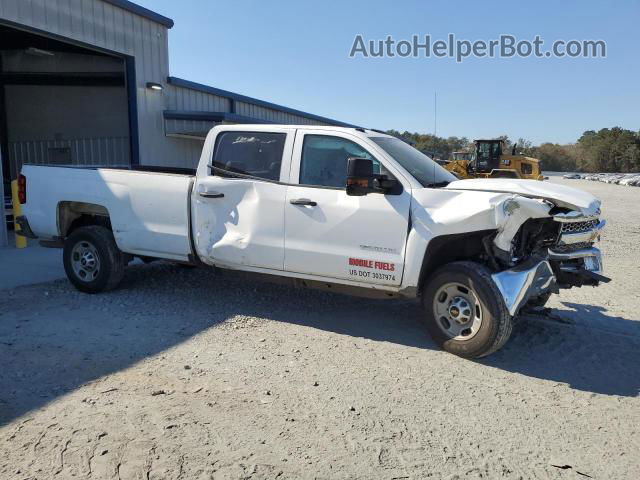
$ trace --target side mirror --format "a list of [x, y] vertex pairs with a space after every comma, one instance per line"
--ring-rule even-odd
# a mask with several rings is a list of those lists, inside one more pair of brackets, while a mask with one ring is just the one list
[[396, 188], [398, 184], [397, 179], [390, 179], [385, 175], [373, 174], [373, 162], [371, 159], [351, 157], [347, 163], [347, 170], [346, 193], [350, 196], [363, 196], [369, 193], [385, 193]]

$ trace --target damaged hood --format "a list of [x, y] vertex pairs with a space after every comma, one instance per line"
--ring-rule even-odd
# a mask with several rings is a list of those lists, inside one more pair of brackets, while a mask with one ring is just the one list
[[598, 215], [601, 202], [594, 196], [584, 191], [546, 181], [511, 179], [470, 179], [468, 180], [460, 180], [452, 182], [445, 188], [451, 190], [481, 191], [486, 192], [511, 193], [530, 198], [537, 198], [549, 200], [557, 206], [579, 211], [586, 216]]

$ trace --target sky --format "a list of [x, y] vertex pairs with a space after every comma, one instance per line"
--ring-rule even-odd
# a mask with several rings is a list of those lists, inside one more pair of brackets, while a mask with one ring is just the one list
[[[616, 126], [640, 130], [640, 0], [611, 2], [567, 0], [525, 2], [503, 1], [359, 1], [157, 0], [133, 0], [176, 21], [169, 34], [170, 70], [172, 75], [365, 127], [437, 134], [441, 136], [491, 137], [505, 134], [513, 139], [524, 138], [536, 143], [574, 143], [584, 131]], [[459, 63], [449, 58], [349, 58], [356, 35], [362, 35], [365, 41], [383, 39], [390, 35], [397, 40], [430, 34], [431, 40], [446, 39], [451, 32], [458, 39], [489, 41], [507, 33], [528, 41], [540, 35], [546, 48], [556, 40], [605, 40], [607, 58], [468, 58]], [[434, 95], [437, 91], [437, 127], [434, 116]]]

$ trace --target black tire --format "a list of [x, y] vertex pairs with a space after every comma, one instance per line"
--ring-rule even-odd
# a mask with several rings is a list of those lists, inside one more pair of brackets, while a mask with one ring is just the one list
[[[100, 226], [87, 226], [76, 229], [64, 242], [63, 261], [66, 274], [71, 283], [81, 292], [93, 294], [111, 290], [117, 287], [124, 275], [125, 258], [122, 252], [118, 249], [112, 232], [107, 228]], [[85, 256], [89, 254], [89, 266], [79, 264]], [[90, 269], [91, 261], [96, 268]]]
[[[424, 289], [422, 297], [423, 308], [426, 314], [427, 327], [434, 341], [446, 351], [465, 358], [477, 358], [489, 355], [503, 346], [510, 337], [513, 325], [512, 318], [497, 287], [492, 280], [490, 271], [481, 264], [465, 261], [447, 264], [436, 271], [429, 279]], [[436, 309], [450, 305], [450, 297], [445, 290], [456, 284], [461, 292], [461, 298], [470, 295], [477, 301], [478, 310], [472, 307], [464, 312], [472, 312], [468, 321], [461, 326], [449, 322], [450, 318], [436, 318]], [[454, 325], [453, 330], [478, 321], [474, 334], [470, 328], [464, 329], [455, 339], [445, 331], [447, 325]], [[463, 338], [468, 335], [468, 339]]]

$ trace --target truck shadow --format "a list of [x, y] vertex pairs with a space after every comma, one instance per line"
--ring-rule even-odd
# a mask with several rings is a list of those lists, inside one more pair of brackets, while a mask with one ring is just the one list
[[[261, 321], [287, 322], [347, 335], [423, 348], [435, 348], [414, 314], [414, 306], [407, 302], [370, 301], [331, 293], [297, 289], [250, 279], [230, 273], [221, 274], [210, 269], [186, 269], [168, 264], [130, 265], [120, 289], [101, 295], [80, 294], [65, 280], [8, 290], [0, 290], [0, 425], [6, 424], [88, 384], [95, 385], [89, 391], [100, 392], [115, 388], [126, 391], [127, 386], [114, 384], [113, 374], [174, 347], [206, 330], [240, 318], [254, 317]], [[212, 344], [208, 349], [229, 347]], [[239, 330], [239, 334], [252, 335], [245, 330]]]
[[[232, 319], [254, 317], [267, 321], [285, 322], [344, 335], [391, 343], [423, 350], [437, 350], [422, 324], [420, 310], [413, 302], [364, 299], [261, 282], [232, 274], [218, 274], [209, 269], [186, 269], [166, 264], [130, 266], [121, 289], [102, 295], [86, 295], [75, 291], [65, 280], [0, 293], [0, 426], [87, 384], [93, 383], [97, 392], [112, 388], [127, 389], [126, 385], [114, 385], [111, 375], [177, 345], [202, 332]], [[577, 390], [614, 395], [637, 396], [640, 378], [635, 369], [640, 359], [640, 323], [607, 315], [605, 310], [587, 306], [568, 304], [577, 319], [575, 326], [532, 321], [521, 324], [505, 348], [479, 363], [491, 367], [566, 384]], [[209, 349], [226, 347], [212, 344]]]
[[637, 397], [640, 393], [640, 376], [635, 368], [640, 362], [640, 321], [607, 314], [607, 309], [597, 306], [563, 302], [564, 309], [552, 310], [550, 317], [527, 316], [515, 327], [510, 342], [502, 349], [479, 363], [532, 377], [565, 384], [574, 389], [593, 393]]

